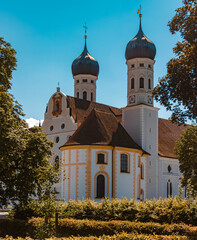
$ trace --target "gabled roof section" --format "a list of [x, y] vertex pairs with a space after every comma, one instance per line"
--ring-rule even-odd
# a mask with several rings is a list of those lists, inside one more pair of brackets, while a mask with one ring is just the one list
[[83, 145], [101, 145], [121, 147], [130, 148], [140, 150], [145, 154], [148, 154], [137, 144], [136, 144], [123, 127], [117, 120], [113, 113], [110, 113], [97, 110], [93, 109], [89, 115], [76, 131], [70, 138], [62, 147], [66, 146]]
[[106, 105], [94, 102], [81, 99], [72, 97], [71, 96], [67, 96], [68, 98], [69, 106], [71, 110], [71, 114], [73, 118], [78, 124], [79, 125], [84, 121], [93, 109], [104, 112], [111, 113], [116, 117], [119, 122], [123, 121], [122, 120], [122, 110], [118, 108], [113, 107]]
[[175, 142], [177, 141], [181, 134], [183, 130], [185, 130], [188, 125], [179, 125], [175, 123], [169, 122], [168, 120], [159, 118], [158, 121], [158, 133], [159, 137], [158, 142], [158, 152], [160, 156], [165, 157], [173, 158], [177, 158], [174, 152], [174, 150]]

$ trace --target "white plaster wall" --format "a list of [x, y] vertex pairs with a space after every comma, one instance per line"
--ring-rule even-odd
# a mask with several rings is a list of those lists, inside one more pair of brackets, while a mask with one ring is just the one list
[[[115, 197], [120, 198], [125, 197], [128, 199], [134, 198], [133, 197], [133, 161], [134, 153], [133, 153], [129, 151], [120, 151], [118, 150], [116, 151], [117, 155], [117, 191], [117, 196]], [[120, 155], [121, 153], [125, 153], [129, 155], [130, 157], [130, 172], [128, 173], [121, 173], [120, 170]]]
[[[159, 197], [166, 198], [167, 196], [167, 183], [169, 179], [172, 183], [172, 192], [173, 198], [175, 195], [179, 195], [179, 188], [180, 178], [182, 175], [179, 169], [179, 163], [178, 159], [168, 158], [163, 157], [159, 157], [159, 170], [160, 174], [159, 179], [159, 189], [160, 189], [159, 193]], [[170, 165], [172, 169], [171, 172], [168, 172], [168, 165]]]
[[136, 143], [140, 145], [145, 151], [152, 155], [148, 156], [147, 172], [147, 198], [151, 198], [158, 197], [159, 180], [158, 177], [159, 176], [158, 169], [158, 113], [158, 109], [150, 106], [142, 105], [127, 107], [123, 109], [123, 125], [124, 127]]

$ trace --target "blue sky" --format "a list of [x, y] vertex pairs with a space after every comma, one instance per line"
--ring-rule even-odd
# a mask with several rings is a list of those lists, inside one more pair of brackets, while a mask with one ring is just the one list
[[[183, 5], [181, 0], [137, 0], [107, 1], [102, 0], [98, 1], [78, 0], [73, 1], [61, 0], [52, 1], [40, 0], [29, 1], [17, 0], [8, 0], [6, 1], [1, 1], [0, 14], [0, 36], [12, 44], [12, 46], [17, 52], [17, 71], [14, 72], [13, 79], [12, 93], [22, 106], [27, 118], [43, 119], [46, 105], [51, 95], [55, 92], [58, 81], [60, 84], [60, 88], [65, 94], [73, 96], [74, 92], [74, 82], [71, 71], [71, 65], [73, 60], [81, 54], [84, 46], [84, 22], [86, 22], [88, 27], [88, 33], [87, 46], [90, 53], [99, 63], [100, 71], [97, 83], [97, 102], [119, 107], [125, 106], [127, 101], [127, 70], [125, 62], [125, 49], [128, 41], [136, 35], [139, 27], [139, 19], [137, 11], [141, 3], [142, 9], [142, 28], [146, 36], [153, 41], [156, 46], [157, 52], [156, 56], [154, 80], [156, 86], [158, 78], [166, 74], [166, 63], [174, 56], [172, 49], [177, 41], [180, 40], [179, 36], [171, 34], [167, 25], [168, 21], [175, 15], [175, 9]], [[159, 116], [163, 118], [168, 118], [170, 114], [157, 103], [154, 105], [160, 108]]]

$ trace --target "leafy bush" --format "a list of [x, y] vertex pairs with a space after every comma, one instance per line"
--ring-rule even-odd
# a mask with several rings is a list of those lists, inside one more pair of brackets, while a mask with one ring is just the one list
[[[74, 201], [69, 201], [68, 203], [62, 202], [58, 202], [50, 205], [51, 207], [51, 212], [58, 212], [60, 218], [90, 219], [110, 221], [111, 220], [121, 220], [134, 221], [147, 222], [168, 223], [168, 224], [175, 223], [183, 223], [188, 224], [197, 225], [197, 200], [182, 200], [177, 197], [173, 198], [154, 200], [148, 200], [145, 202], [135, 202], [134, 200], [130, 200], [130, 201], [125, 198], [121, 199], [111, 199], [113, 200], [106, 199], [101, 202], [97, 203], [91, 200], [87, 200], [81, 201], [80, 200]], [[22, 209], [15, 209], [14, 217], [21, 219], [26, 219], [30, 217], [43, 217], [43, 212], [48, 208], [46, 202], [36, 203], [38, 202], [33, 202]]]

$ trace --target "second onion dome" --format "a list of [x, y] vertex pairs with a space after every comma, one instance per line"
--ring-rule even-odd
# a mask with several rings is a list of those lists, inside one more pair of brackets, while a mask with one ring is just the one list
[[140, 13], [140, 25], [139, 30], [137, 34], [133, 39], [128, 42], [126, 49], [125, 56], [126, 60], [129, 60], [135, 58], [149, 58], [153, 60], [156, 54], [156, 48], [153, 42], [147, 38], [144, 34], [142, 30], [141, 23], [141, 17], [142, 15]]
[[81, 74], [85, 74], [92, 75], [97, 77], [99, 73], [99, 65], [97, 61], [90, 55], [87, 49], [86, 42], [87, 35], [85, 35], [85, 44], [84, 49], [80, 56], [75, 59], [72, 64], [72, 72], [73, 76], [75, 76]]

